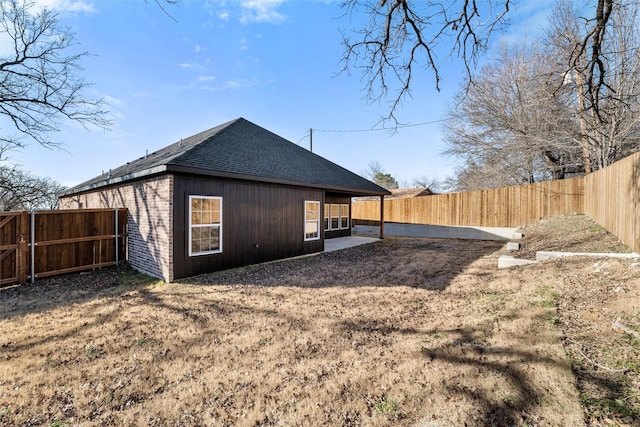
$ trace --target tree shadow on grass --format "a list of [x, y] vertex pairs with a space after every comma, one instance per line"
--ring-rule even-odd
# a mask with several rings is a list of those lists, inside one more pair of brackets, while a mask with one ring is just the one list
[[469, 383], [459, 382], [445, 385], [445, 389], [452, 395], [462, 395], [474, 402], [480, 414], [474, 421], [475, 425], [486, 426], [509, 425], [519, 425], [536, 421], [527, 419], [532, 409], [544, 401], [544, 393], [534, 379], [529, 376], [525, 370], [518, 367], [533, 364], [539, 364], [568, 370], [568, 364], [563, 360], [557, 360], [547, 357], [541, 357], [537, 352], [507, 347], [494, 347], [481, 344], [485, 332], [471, 327], [448, 330], [431, 330], [427, 334], [442, 334], [456, 338], [442, 345], [431, 348], [423, 347], [422, 355], [432, 361], [437, 360], [458, 366], [473, 367], [476, 372], [483, 373], [490, 372], [496, 374], [504, 381], [511, 391], [506, 397], [497, 396], [493, 391], [480, 387], [473, 379]]
[[[568, 376], [576, 378], [585, 387], [599, 390], [600, 399], [589, 402], [582, 399], [581, 405], [608, 406], [594, 408], [604, 415], [620, 415], [630, 417], [637, 423], [640, 415], [622, 402], [627, 394], [628, 380], [622, 375], [583, 369], [576, 370], [566, 358], [557, 359], [542, 355], [534, 349], [530, 350], [520, 347], [488, 346], [484, 345], [485, 332], [481, 326], [450, 329], [434, 329], [422, 333], [426, 335], [443, 335], [447, 337], [446, 342], [439, 345], [422, 347], [421, 354], [431, 362], [438, 360], [457, 366], [474, 368], [473, 372], [481, 373], [492, 372], [501, 378], [511, 391], [503, 397], [497, 396], [494, 391], [482, 387], [473, 378], [467, 382], [457, 379], [443, 386], [450, 395], [461, 395], [472, 401], [479, 410], [479, 416], [473, 420], [474, 425], [483, 426], [518, 425], [537, 425], [542, 421], [531, 415], [536, 407], [547, 404], [560, 396], [555, 396], [545, 390], [544, 378], [540, 376], [540, 368], [535, 378], [525, 368], [535, 365], [549, 369], [569, 371]], [[401, 333], [413, 332], [401, 329]]]
[[[528, 418], [535, 408], [544, 404], [544, 399], [549, 397], [541, 387], [540, 379], [536, 384], [526, 369], [526, 364], [537, 364], [550, 367], [568, 369], [570, 365], [563, 359], [558, 360], [542, 356], [527, 347], [495, 347], [486, 345], [487, 324], [454, 328], [422, 330], [409, 324], [399, 326], [393, 323], [392, 315], [381, 318], [358, 317], [337, 319], [334, 326], [344, 334], [348, 331], [381, 339], [397, 334], [412, 337], [441, 335], [447, 337], [436, 345], [416, 351], [415, 357], [441, 360], [449, 364], [472, 368], [476, 371], [489, 371], [497, 373], [509, 388], [515, 390], [508, 399], [496, 397], [492, 390], [478, 386], [471, 377], [468, 383], [458, 380], [445, 384], [445, 392], [451, 395], [459, 395], [475, 403], [479, 412], [473, 424], [482, 426], [497, 425], [516, 425], [528, 422], [535, 424], [535, 419]], [[99, 296], [128, 297], [127, 291], [135, 291], [136, 304], [152, 306], [160, 316], [169, 313], [177, 313], [176, 322], [181, 327], [194, 326], [196, 332], [180, 343], [182, 353], [172, 346], [168, 358], [175, 353], [189, 355], [192, 349], [200, 348], [205, 341], [215, 344], [215, 340], [206, 341], [211, 335], [228, 333], [229, 325], [224, 321], [228, 316], [240, 313], [240, 317], [249, 321], [257, 316], [269, 323], [283, 319], [289, 325], [302, 329], [313, 328], [312, 320], [302, 315], [298, 317], [295, 310], [289, 313], [271, 309], [258, 303], [249, 305], [232, 298], [205, 300], [186, 308], [166, 292], [157, 292], [142, 283], [128, 287], [122, 286], [120, 281], [112, 278], [101, 287], [95, 285], [94, 293], [88, 292], [84, 297], [86, 301]], [[120, 313], [115, 306], [110, 306], [106, 316], [97, 316], [86, 318], [89, 326], [117, 318]], [[186, 286], [179, 289], [179, 295], [183, 300], [197, 298], [199, 288]], [[600, 386], [609, 388], [613, 396], [622, 385], [614, 381], [604, 381]], [[81, 332], [84, 326], [80, 322], [77, 328], [65, 332], [63, 336], [52, 335], [58, 339], [72, 336]], [[48, 306], [44, 304], [36, 308], [37, 312], [62, 303], [54, 301]], [[243, 288], [232, 287], [215, 290], [216, 295], [228, 289], [235, 293]], [[254, 346], [258, 347], [263, 337], [257, 336]], [[207, 368], [195, 366], [193, 371], [197, 373]], [[358, 340], [359, 345], [366, 345], [367, 340]], [[140, 326], [153, 334], [148, 325]], [[310, 354], [308, 349], [302, 353], [306, 358]], [[291, 358], [298, 357], [292, 349]], [[597, 376], [592, 376], [593, 382], [598, 380]], [[436, 288], [423, 287], [428, 291]], [[30, 292], [38, 293], [34, 287]], [[28, 345], [38, 345], [31, 341]], [[159, 341], [157, 346], [165, 346]], [[16, 350], [12, 344], [12, 351]]]
[[[494, 253], [504, 246], [503, 242], [443, 239], [391, 239], [380, 242], [312, 256], [282, 260], [203, 275], [177, 281], [183, 284], [286, 286], [309, 288], [344, 287], [386, 287], [405, 286], [437, 291], [445, 289], [457, 275], [478, 259]], [[107, 295], [115, 295], [158, 282], [159, 280], [135, 271], [123, 263], [118, 267], [106, 268], [90, 272], [68, 274], [40, 280], [33, 284], [0, 288], [0, 320], [84, 302]]]
[[362, 287], [387, 287], [404, 286], [439, 291], [445, 289], [457, 275], [464, 271], [474, 261], [497, 252], [504, 246], [504, 242], [443, 239], [428, 239], [424, 238], [398, 239], [391, 238], [386, 240], [347, 249], [305, 257], [268, 263], [208, 274], [178, 281], [189, 284], [234, 285], [287, 286], [310, 288], [345, 287], [349, 288]]
[[46, 311], [54, 308], [83, 303], [97, 298], [114, 296], [141, 288], [158, 282], [158, 279], [147, 276], [130, 268], [125, 262], [117, 267], [111, 267], [88, 272], [68, 274], [45, 278], [32, 283], [2, 288], [0, 290], [0, 320]]

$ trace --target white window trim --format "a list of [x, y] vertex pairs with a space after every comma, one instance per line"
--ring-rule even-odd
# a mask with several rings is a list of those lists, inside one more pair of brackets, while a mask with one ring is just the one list
[[[309, 200], [305, 200], [304, 203], [304, 232], [303, 230], [304, 241], [311, 241], [320, 240], [321, 236], [321, 222], [320, 224], [321, 218], [320, 201]], [[307, 220], [307, 209], [306, 207], [307, 203], [313, 203], [318, 205], [318, 220]], [[317, 222], [318, 237], [307, 238], [306, 225], [309, 222]]]
[[[350, 221], [350, 205], [346, 203], [325, 203], [325, 213], [327, 220], [327, 227], [323, 229], [326, 231], [333, 231], [349, 229]], [[338, 206], [338, 213], [337, 217], [332, 215], [332, 206]], [[347, 206], [348, 213], [346, 217], [342, 215], [342, 210], [343, 206]], [[333, 227], [332, 220], [337, 218], [337, 227]], [[345, 218], [347, 219], [347, 225], [345, 226], [342, 225], [342, 220]], [[323, 223], [324, 221], [324, 215], [323, 217]]]
[[[340, 230], [340, 204], [333, 203], [331, 204], [330, 204], [329, 225], [329, 230], [331, 231]], [[332, 214], [332, 207], [334, 206], [338, 206], [338, 214], [336, 218]], [[333, 220], [337, 218], [337, 226], [333, 228]]]
[[[323, 221], [323, 227], [324, 231], [330, 231], [331, 220], [330, 215], [330, 208], [331, 204], [325, 203], [324, 202]], [[324, 221], [326, 218], [327, 222], [326, 227], [324, 227]]]
[[[345, 204], [343, 203], [338, 205], [340, 206], [339, 210], [339, 229], [349, 229], [350, 221], [350, 209], [349, 204]], [[342, 225], [342, 221], [345, 217], [342, 214], [342, 208], [343, 206], [347, 206], [347, 211], [348, 213], [346, 217], [347, 221], [347, 225], [345, 226]]]
[[[188, 200], [188, 253], [190, 257], [200, 256], [221, 253], [223, 248], [223, 198], [218, 196], [189, 195]], [[220, 222], [218, 223], [219, 231], [219, 249], [212, 251], [199, 252], [193, 253], [192, 250], [192, 230], [194, 226], [192, 223], [192, 201], [194, 198], [201, 199], [216, 199], [220, 201]], [[212, 224], [202, 225], [202, 227], [216, 225], [213, 222]]]

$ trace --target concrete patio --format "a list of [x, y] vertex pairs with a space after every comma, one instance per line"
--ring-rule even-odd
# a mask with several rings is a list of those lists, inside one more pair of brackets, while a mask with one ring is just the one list
[[359, 236], [350, 236], [344, 237], [330, 239], [326, 239], [324, 245], [324, 252], [330, 252], [357, 246], [365, 244], [372, 243], [379, 240], [378, 238], [365, 237]]

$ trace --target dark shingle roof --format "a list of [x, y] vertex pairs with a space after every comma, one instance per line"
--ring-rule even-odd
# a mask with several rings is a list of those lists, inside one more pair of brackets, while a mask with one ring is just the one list
[[277, 135], [242, 118], [240, 118], [182, 140], [139, 159], [112, 170], [107, 174], [96, 177], [65, 191], [62, 195], [69, 195], [105, 186], [164, 172], [179, 172], [313, 187], [349, 193], [355, 195], [386, 195], [390, 194], [387, 190]]

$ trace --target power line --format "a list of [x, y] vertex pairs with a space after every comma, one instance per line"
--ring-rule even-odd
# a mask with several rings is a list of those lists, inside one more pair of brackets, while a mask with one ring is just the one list
[[400, 125], [393, 127], [388, 128], [366, 129], [350, 129], [352, 130], [344, 129], [317, 129], [313, 128], [313, 131], [317, 132], [336, 133], [352, 133], [367, 132], [388, 131], [398, 129], [420, 126], [429, 125], [442, 122], [447, 121], [447, 119], [441, 119], [437, 120], [426, 122], [411, 124]]
[[299, 145], [302, 140], [303, 140], [309, 136], [309, 133], [306, 133], [304, 136], [299, 139], [296, 143], [296, 145]]
[[440, 119], [437, 120], [426, 122], [411, 124], [399, 125], [394, 127], [388, 128], [366, 129], [320, 129], [310, 128], [309, 131], [296, 142], [296, 145], [300, 145], [300, 142], [307, 138], [312, 138], [312, 132], [337, 133], [356, 133], [369, 132], [388, 131], [392, 131], [396, 129], [408, 128], [413, 127], [429, 125], [447, 121], [450, 119]]

